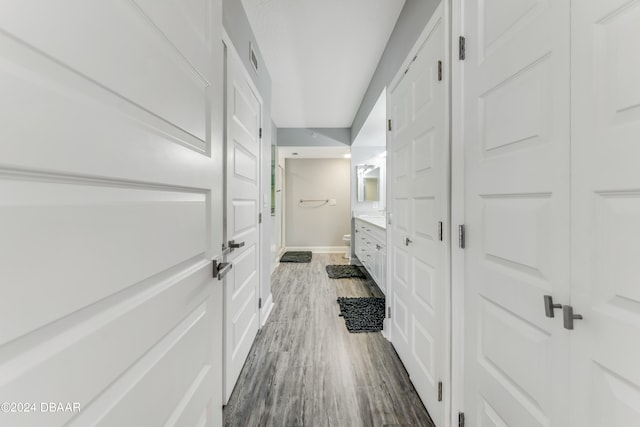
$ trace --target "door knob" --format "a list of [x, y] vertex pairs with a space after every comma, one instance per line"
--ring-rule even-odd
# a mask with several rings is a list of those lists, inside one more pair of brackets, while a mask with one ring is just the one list
[[228, 243], [228, 246], [231, 250], [232, 251], [235, 249], [243, 247], [245, 244], [245, 242], [237, 242], [237, 244], [234, 240], [230, 240]]
[[549, 318], [554, 318], [554, 309], [558, 309], [562, 308], [562, 304], [555, 304], [553, 303], [553, 299], [551, 295], [544, 295], [545, 315]]
[[413, 241], [407, 237], [405, 237], [404, 240], [405, 246], [409, 246], [409, 244], [413, 243]]
[[569, 306], [565, 305], [564, 307], [563, 305], [564, 328], [569, 330], [573, 330], [574, 328], [574, 320], [579, 320], [583, 319], [583, 316], [578, 314], [574, 314], [572, 306]]

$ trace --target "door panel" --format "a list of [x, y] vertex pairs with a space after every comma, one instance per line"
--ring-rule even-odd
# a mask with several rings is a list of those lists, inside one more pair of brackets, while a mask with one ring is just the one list
[[465, 322], [464, 365], [465, 379], [464, 406], [468, 425], [561, 426], [570, 424], [565, 403], [568, 392], [568, 342], [558, 310], [554, 319], [545, 318], [543, 295], [551, 295], [560, 304], [569, 300], [570, 269], [569, 196], [570, 147], [569, 142], [569, 1], [523, 1], [471, 2], [465, 4], [463, 21], [467, 47], [463, 68], [465, 207], [466, 244], [465, 253]]
[[633, 1], [593, 1], [572, 3], [572, 137], [575, 142], [572, 148], [572, 306], [584, 319], [575, 321], [575, 329], [570, 332], [571, 341], [573, 416], [577, 426], [640, 426], [640, 348], [638, 344], [640, 311], [640, 296], [637, 267], [640, 248], [636, 238], [640, 232], [640, 173], [638, 168], [640, 125], [640, 52], [637, 47], [640, 31], [640, 3]]
[[[55, 5], [36, 1], [0, 2], [0, 113], [4, 119], [0, 131], [0, 266], [3, 296], [0, 303], [4, 326], [0, 330], [0, 396], [1, 402], [35, 402], [36, 412], [2, 414], [3, 424], [16, 426], [173, 424], [201, 420], [203, 425], [215, 425], [222, 421], [220, 406], [222, 375], [215, 349], [222, 346], [222, 286], [211, 277], [213, 248], [220, 245], [214, 219], [220, 216], [212, 202], [223, 197], [215, 178], [223, 163], [210, 155], [222, 141], [211, 129], [220, 127], [221, 111], [211, 110], [214, 84], [222, 84], [222, 53], [217, 41], [220, 37], [220, 1], [207, 1], [206, 40], [182, 23], [181, 17], [193, 14], [192, 6], [166, 1], [150, 3], [119, 2], [90, 5], [64, 1]], [[42, 411], [40, 402], [78, 403], [80, 411], [50, 413]]]
[[[83, 76], [97, 82], [132, 103], [148, 110], [187, 132], [204, 146], [206, 142], [206, 89], [210, 84], [206, 77], [211, 74], [213, 65], [205, 59], [206, 43], [192, 30], [186, 31], [181, 18], [184, 8], [170, 1], [166, 1], [157, 6], [148, 0], [143, 2], [123, 1], [107, 4], [80, 3], [68, 0], [59, 3], [28, 1], [25, 6], [17, 7], [7, 6], [7, 13], [1, 19], [0, 24], [8, 33], [19, 34], [21, 41], [40, 51], [45, 52]], [[169, 15], [172, 19], [159, 19], [161, 13]], [[157, 88], [162, 88], [163, 97], [158, 96]], [[78, 44], [77, 37], [82, 38], [82, 48]], [[119, 31], [112, 31], [116, 24]], [[71, 9], [74, 13], [62, 13]]]
[[444, 26], [441, 5], [428, 25], [429, 35], [410, 67], [388, 98], [388, 110], [391, 115], [393, 126], [388, 142], [389, 209], [391, 222], [387, 229], [389, 261], [389, 284], [391, 310], [391, 335], [392, 341], [429, 413], [437, 425], [444, 424], [444, 408], [442, 402], [437, 402], [438, 382], [444, 380], [445, 328], [445, 258], [446, 244], [440, 241], [437, 233], [439, 221], [444, 221], [447, 214], [448, 198], [447, 188], [448, 140], [445, 128], [446, 94], [446, 82], [438, 80], [438, 61], [444, 61]]
[[225, 281], [225, 334], [225, 401], [229, 399], [259, 327], [259, 263], [260, 257], [258, 213], [259, 213], [260, 141], [259, 131], [261, 124], [261, 105], [249, 84], [243, 70], [243, 66], [233, 49], [227, 48], [227, 162], [226, 185], [227, 191], [226, 240], [244, 243], [242, 247], [234, 250], [227, 255], [226, 260], [234, 265]]

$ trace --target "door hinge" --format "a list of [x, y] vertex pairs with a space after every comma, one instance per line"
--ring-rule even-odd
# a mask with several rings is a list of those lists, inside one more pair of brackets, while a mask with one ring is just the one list
[[262, 222], [262, 213], [259, 213], [258, 218], [259, 223], [261, 224]]
[[464, 427], [465, 425], [465, 417], [463, 412], [459, 412], [458, 417], [458, 427]]
[[463, 249], [465, 248], [465, 226], [463, 225], [459, 225], [458, 229], [459, 245], [460, 248]]
[[388, 131], [391, 131], [392, 129], [392, 122], [390, 118], [388, 121]]
[[263, 131], [261, 127], [259, 130], [259, 137], [261, 140], [263, 133]]
[[443, 222], [441, 221], [439, 221], [439, 240], [442, 241], [443, 241]]
[[262, 307], [262, 298], [259, 298], [258, 302], [259, 308], [260, 310]]
[[442, 81], [443, 75], [442, 77], [443, 70], [442, 65], [442, 61], [438, 61], [438, 81]]
[[438, 384], [438, 400], [439, 402], [443, 400], [442, 399], [443, 385], [441, 381]]
[[390, 320], [391, 316], [391, 308], [389, 305], [388, 310], [387, 316]]
[[460, 36], [459, 39], [459, 60], [465, 60], [466, 56], [466, 40], [464, 36]]

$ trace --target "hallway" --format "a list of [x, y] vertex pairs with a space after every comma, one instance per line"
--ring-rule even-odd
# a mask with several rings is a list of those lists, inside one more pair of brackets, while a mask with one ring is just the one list
[[328, 279], [325, 269], [325, 265], [346, 263], [340, 254], [314, 254], [310, 264], [280, 264], [272, 276], [273, 284], [274, 310], [256, 339], [224, 414], [226, 426], [375, 426], [398, 425], [431, 426], [428, 416], [391, 344], [379, 333], [350, 334], [346, 329], [336, 301], [337, 296], [377, 296], [378, 290], [369, 289], [362, 279]]

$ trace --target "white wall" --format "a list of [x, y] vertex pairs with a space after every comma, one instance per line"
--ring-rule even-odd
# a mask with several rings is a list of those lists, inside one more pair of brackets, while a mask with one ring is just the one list
[[[350, 233], [350, 161], [346, 159], [286, 159], [285, 172], [285, 235], [287, 248], [332, 248], [337, 251], [346, 246], [342, 239], [343, 235]], [[300, 199], [336, 199], [336, 206], [320, 203], [311, 203], [299, 204]]]
[[275, 205], [275, 214], [271, 216], [272, 231], [271, 248], [271, 272], [277, 265], [279, 260], [279, 256], [283, 248], [282, 231], [283, 207], [284, 209], [283, 198], [284, 191], [283, 187], [284, 181], [284, 160], [279, 158], [277, 151], [277, 130], [275, 124], [272, 124], [272, 145], [276, 145], [276, 152], [274, 161], [276, 165], [275, 176], [275, 186], [276, 190]]

